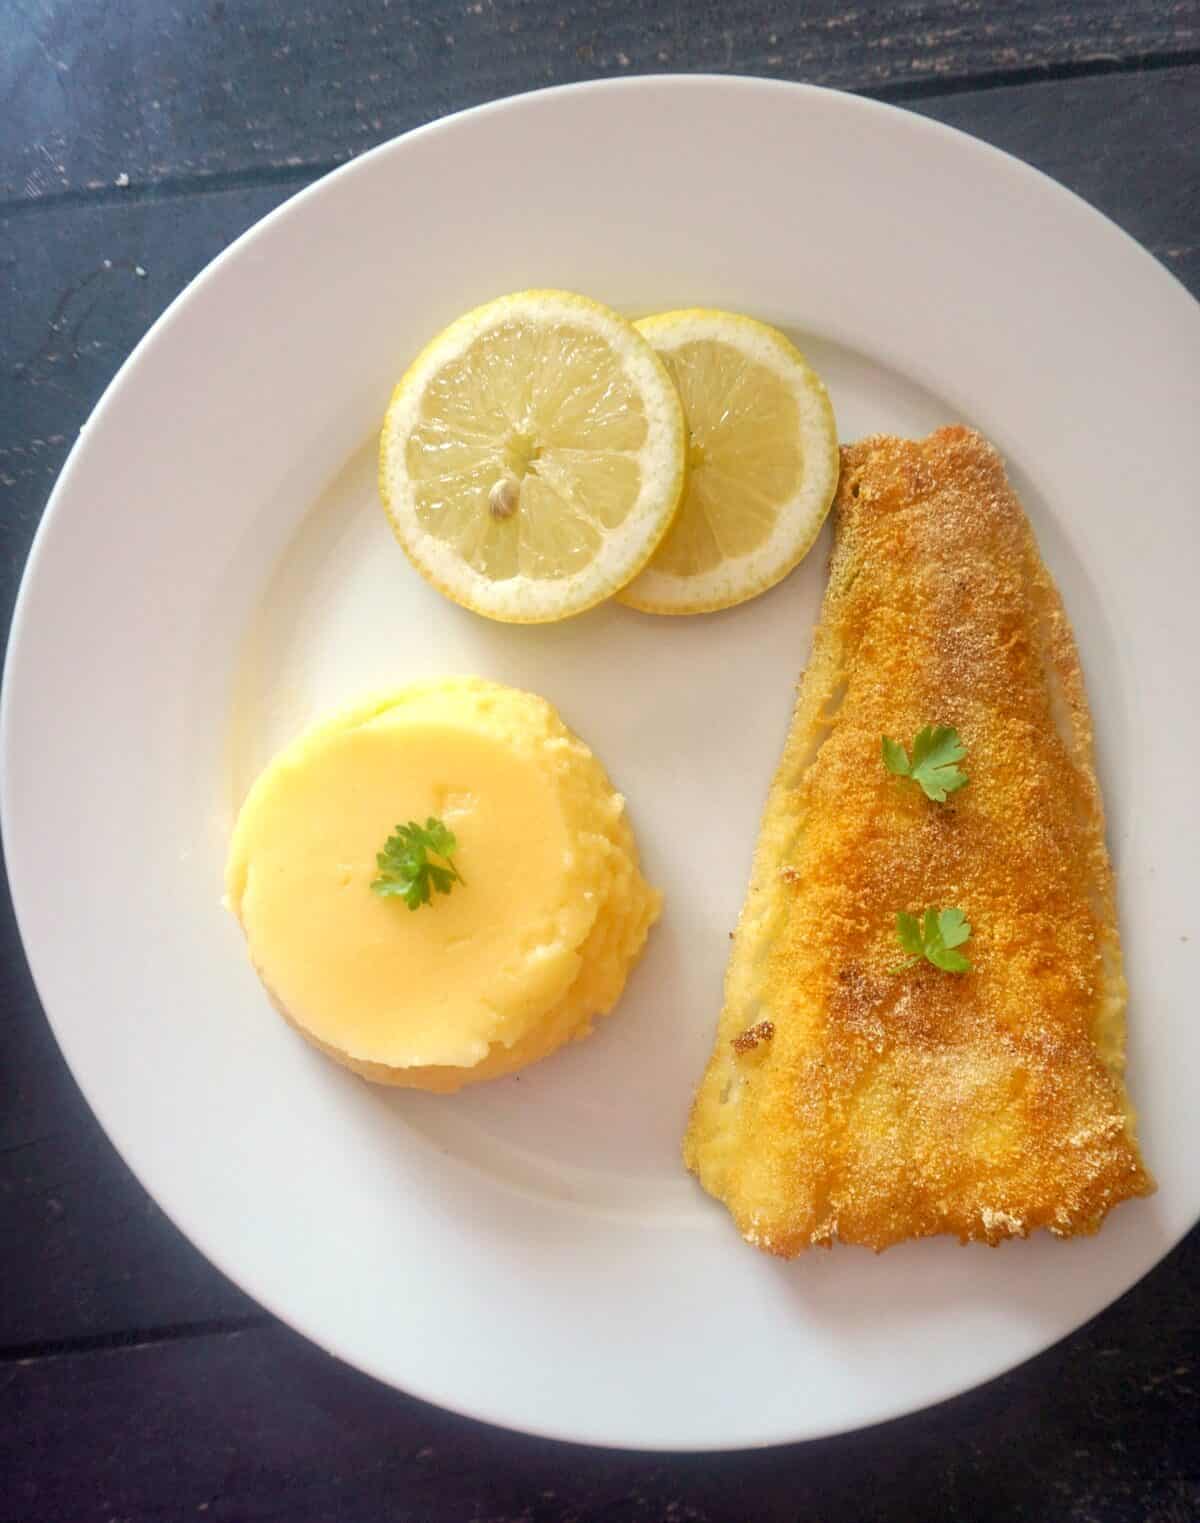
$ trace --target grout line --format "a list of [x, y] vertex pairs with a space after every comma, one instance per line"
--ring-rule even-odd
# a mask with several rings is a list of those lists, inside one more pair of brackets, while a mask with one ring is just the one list
[[[0, 200], [0, 221], [34, 212], [76, 206], [106, 207], [126, 204], [143, 205], [181, 196], [277, 186], [302, 186], [358, 156], [353, 151], [339, 157], [296, 164], [173, 175], [124, 187], [71, 188], [34, 198]], [[888, 103], [916, 102], [957, 95], [1028, 85], [1182, 68], [1200, 65], [1200, 49], [1186, 49], [1171, 53], [1135, 55], [1127, 58], [1096, 58], [995, 71], [973, 75], [939, 77], [848, 89], [847, 93]]]
[[1136, 55], [1126, 58], [1105, 57], [985, 72], [977, 75], [904, 81], [892, 85], [866, 86], [851, 92], [869, 98], [887, 102], [913, 101], [1021, 86], [1125, 74], [1150, 73], [1200, 64], [1200, 49], [1190, 49], [1172, 53]]
[[0, 220], [35, 212], [41, 209], [54, 210], [76, 206], [104, 207], [128, 205], [144, 205], [191, 195], [283, 186], [300, 187], [351, 160], [355, 155], [348, 152], [345, 157], [279, 166], [266, 166], [230, 171], [217, 171], [167, 176], [121, 187], [110, 185], [88, 188], [73, 188], [24, 199], [0, 201]]
[[120, 1350], [203, 1337], [228, 1335], [273, 1326], [273, 1320], [263, 1313], [244, 1316], [174, 1324], [122, 1333], [99, 1334], [47, 1340], [0, 1347], [0, 1363], [26, 1362], [46, 1358], [85, 1353]]

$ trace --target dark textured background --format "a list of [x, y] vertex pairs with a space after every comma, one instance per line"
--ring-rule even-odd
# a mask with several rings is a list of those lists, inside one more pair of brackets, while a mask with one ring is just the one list
[[[151, 321], [216, 251], [301, 185], [380, 140], [446, 112], [541, 84], [650, 71], [735, 71], [826, 84], [896, 102], [969, 131], [1041, 167], [1107, 212], [1200, 293], [1200, 1], [989, 5], [980, 0], [835, 4], [597, 0], [404, 0], [173, 4], [159, 0], [0, 3], [0, 597], [5, 628], [29, 542], [70, 443], [107, 382]], [[574, 1523], [949, 1519], [1183, 1523], [1199, 1518], [1200, 1240], [1195, 1234], [1128, 1296], [1072, 1339], [1004, 1379], [928, 1413], [841, 1439], [747, 1455], [662, 1457], [605, 1453], [522, 1438], [445, 1415], [341, 1367], [279, 1326], [196, 1255], [150, 1202], [100, 1133], [67, 1074], [41, 1015], [5, 900], [0, 920], [0, 1523], [174, 1519], [437, 1523]]]

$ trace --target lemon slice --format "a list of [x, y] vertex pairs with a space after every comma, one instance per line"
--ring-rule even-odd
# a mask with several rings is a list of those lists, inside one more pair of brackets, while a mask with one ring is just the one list
[[617, 312], [565, 291], [533, 290], [497, 299], [459, 318], [426, 347], [398, 384], [383, 424], [380, 455], [380, 491], [395, 532], [416, 568], [445, 595], [480, 614], [511, 622], [545, 622], [573, 615], [612, 595], [642, 569], [663, 537], [681, 499], [686, 442], [680, 403], [670, 377], [648, 341]]
[[802, 355], [780, 332], [755, 320], [715, 310], [691, 309], [651, 316], [636, 325], [662, 357], [680, 392], [689, 434], [688, 479], [679, 513], [645, 571], [618, 595], [621, 602], [650, 613], [685, 614], [728, 608], [767, 590], [794, 568], [813, 544], [832, 503], [840, 466], [834, 413], [823, 384]]

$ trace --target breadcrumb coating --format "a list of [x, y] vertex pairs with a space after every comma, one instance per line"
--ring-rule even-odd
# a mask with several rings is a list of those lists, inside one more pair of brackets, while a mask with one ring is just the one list
[[[685, 1160], [751, 1243], [783, 1257], [838, 1240], [881, 1250], [904, 1239], [944, 1233], [994, 1243], [1043, 1227], [1062, 1237], [1095, 1231], [1112, 1205], [1155, 1189], [1140, 1154], [1123, 1081], [1126, 990], [1087, 702], [1071, 627], [997, 452], [978, 434], [957, 426], [913, 442], [879, 435], [843, 450], [829, 586], [782, 761], [768, 797], [748, 895], [734, 940], [715, 1050], [697, 1093], [684, 1146]], [[880, 764], [881, 735], [909, 740], [925, 724], [955, 725], [967, 748], [968, 785], [939, 805]], [[972, 923], [971, 973], [947, 974], [925, 962], [899, 974], [895, 913], [956, 905]]]

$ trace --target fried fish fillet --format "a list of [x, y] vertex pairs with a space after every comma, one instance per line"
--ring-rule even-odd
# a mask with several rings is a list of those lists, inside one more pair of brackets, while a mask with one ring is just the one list
[[[829, 585], [782, 760], [767, 801], [745, 906], [735, 934], [716, 1046], [694, 1102], [683, 1155], [706, 1189], [726, 1204], [747, 1241], [783, 1257], [838, 1240], [882, 1249], [904, 1239], [944, 1233], [993, 1243], [1043, 1227], [1063, 1237], [1095, 1230], [1115, 1203], [1152, 1192], [1123, 1081], [1126, 990], [1086, 696], [1071, 629], [996, 450], [968, 429], [946, 428], [919, 442], [876, 436], [844, 450]], [[967, 748], [968, 784], [939, 805], [881, 765], [881, 736], [910, 740], [924, 724], [955, 725]], [[970, 973], [944, 973], [927, 962], [899, 974], [895, 914], [958, 906], [971, 921]]]

